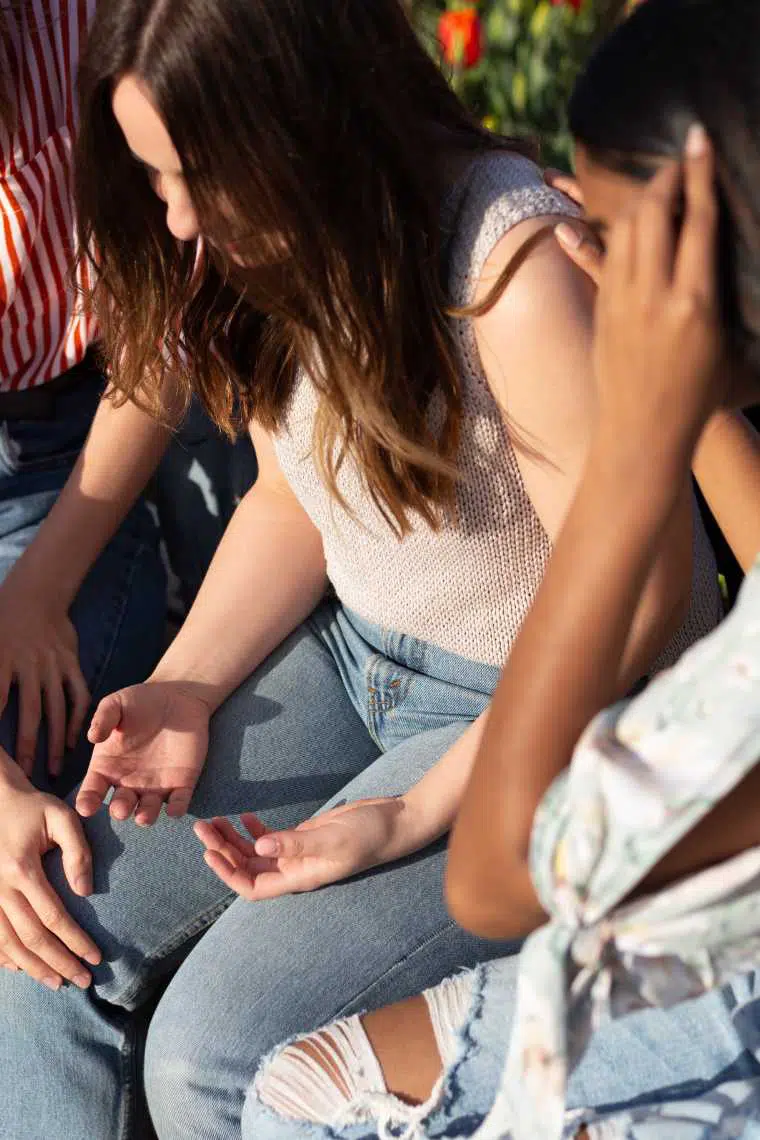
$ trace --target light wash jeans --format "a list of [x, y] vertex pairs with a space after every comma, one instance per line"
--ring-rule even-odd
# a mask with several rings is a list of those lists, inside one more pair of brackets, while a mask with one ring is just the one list
[[[95, 704], [102, 697], [117, 688], [141, 680], [152, 670], [162, 651], [165, 637], [166, 581], [158, 550], [158, 530], [145, 504], [140, 502], [132, 511], [84, 580], [70, 613], [78, 635], [80, 665]], [[104, 383], [102, 375], [83, 364], [76, 372], [71, 387], [57, 393], [54, 420], [0, 421], [0, 582], [4, 579], [36, 535], [69, 476], [87, 437]], [[47, 730], [43, 720], [36, 757], [35, 782], [38, 787], [64, 794], [83, 776], [91, 750], [83, 732], [74, 752], [66, 757], [63, 776], [51, 786], [46, 772]], [[0, 722], [0, 746], [15, 757], [18, 709], [15, 687]]]
[[485, 708], [498, 678], [497, 668], [471, 663], [409, 637], [375, 629], [328, 600], [231, 697], [213, 719], [208, 760], [186, 819], [166, 819], [146, 830], [111, 821], [104, 811], [85, 824], [95, 861], [95, 895], [84, 901], [68, 892], [55, 853], [46, 868], [70, 911], [103, 949], [104, 959], [87, 994], [70, 987], [53, 994], [24, 977], [0, 971], [0, 1137], [4, 1140], [135, 1140], [143, 1059], [141, 1009], [157, 986], [183, 962], [153, 1015], [143, 1063], [152, 1118], [160, 1140], [239, 1140], [246, 1091], [261, 1057], [287, 1036], [311, 1029], [346, 1012], [382, 1005], [417, 992], [460, 967], [509, 951], [511, 947], [479, 941], [457, 928], [445, 911], [442, 889], [445, 844], [323, 890], [256, 904], [236, 900], [206, 867], [191, 829], [194, 818], [256, 810], [270, 826], [291, 826], [325, 806], [356, 798], [400, 794], [421, 777]]
[[[760, 975], [752, 975], [696, 1001], [677, 1006], [669, 1011], [651, 1010], [603, 1025], [593, 1036], [586, 1055], [569, 1081], [567, 1140], [588, 1122], [591, 1140], [737, 1140], [760, 1140]], [[471, 1009], [460, 1036], [458, 1060], [447, 1071], [441, 1092], [416, 1136], [423, 1134], [430, 1140], [460, 1140], [473, 1136], [489, 1111], [500, 1084], [516, 1000], [518, 955], [483, 964], [475, 970]], [[243, 1113], [242, 1140], [377, 1140], [378, 1128], [365, 1123], [337, 1129], [282, 1118], [260, 1102], [251, 1084]], [[617, 1126], [622, 1117], [627, 1122], [621, 1132]], [[642, 1123], [636, 1124], [640, 1105]]]

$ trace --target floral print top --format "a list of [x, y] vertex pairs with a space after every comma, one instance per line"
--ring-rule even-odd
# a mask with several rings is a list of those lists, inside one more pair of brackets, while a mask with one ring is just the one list
[[527, 940], [521, 958], [516, 1022], [499, 1093], [491, 1112], [477, 1133], [477, 1140], [557, 1140], [564, 1133], [566, 1081], [599, 1023], [648, 1007], [668, 1007], [701, 994], [754, 967], [760, 959], [760, 848], [752, 849], [648, 896], [635, 897], [636, 888], [665, 854], [747, 775], [760, 757], [760, 560], [745, 582], [736, 607], [720, 627], [686, 653], [675, 667], [659, 676], [639, 697], [605, 711], [595, 719], [578, 745], [570, 768], [552, 784], [537, 812], [532, 839], [531, 864], [536, 889], [551, 920]]

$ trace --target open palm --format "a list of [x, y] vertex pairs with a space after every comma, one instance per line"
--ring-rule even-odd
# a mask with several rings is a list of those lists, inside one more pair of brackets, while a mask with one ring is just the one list
[[390, 857], [402, 807], [397, 798], [356, 801], [307, 820], [291, 831], [272, 832], [253, 814], [247, 813], [240, 817], [252, 839], [242, 836], [228, 819], [220, 818], [194, 824], [194, 831], [205, 848], [204, 860], [225, 884], [250, 901], [260, 901], [291, 893], [307, 892], [344, 879], [385, 861]]
[[80, 815], [87, 817], [96, 813], [111, 788], [115, 790], [108, 809], [113, 818], [124, 820], [133, 815], [139, 825], [149, 825], [155, 822], [165, 802], [168, 815], [179, 816], [186, 812], [207, 754], [209, 710], [207, 705], [171, 683], [148, 682], [111, 694], [100, 703], [90, 727], [89, 738], [95, 746], [88, 770], [77, 795], [76, 808]]

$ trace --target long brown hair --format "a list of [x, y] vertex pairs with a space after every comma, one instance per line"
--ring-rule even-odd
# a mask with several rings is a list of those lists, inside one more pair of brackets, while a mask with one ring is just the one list
[[[195, 389], [218, 424], [230, 431], [248, 417], [275, 431], [282, 423], [300, 366], [307, 370], [320, 395], [313, 454], [325, 481], [338, 500], [337, 472], [348, 456], [355, 461], [378, 508], [400, 534], [409, 528], [409, 510], [436, 526], [440, 507], [453, 502], [461, 413], [460, 381], [453, 354], [441, 268], [441, 184], [436, 153], [448, 145], [466, 153], [500, 144], [469, 116], [419, 43], [400, 0], [101, 0], [81, 71], [81, 115], [76, 184], [83, 255], [92, 259], [96, 283], [93, 295], [118, 391], [160, 412], [164, 381], [176, 376], [186, 401]], [[202, 247], [174, 242], [145, 172], [131, 157], [111, 110], [113, 87], [127, 73], [143, 82], [175, 145], [204, 236]], [[242, 272], [222, 252], [233, 241]]]

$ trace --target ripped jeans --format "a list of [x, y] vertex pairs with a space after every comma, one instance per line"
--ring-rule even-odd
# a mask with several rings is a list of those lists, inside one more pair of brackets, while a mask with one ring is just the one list
[[[635, 699], [599, 714], [579, 742], [570, 765], [545, 794], [532, 827], [531, 865], [534, 884], [550, 920], [528, 939], [520, 956], [519, 1002], [516, 958], [481, 965], [470, 978], [468, 1009], [450, 1026], [443, 1079], [426, 1104], [412, 1110], [391, 1097], [372, 1058], [350, 1066], [351, 1095], [335, 1098], [317, 1114], [310, 1073], [287, 1071], [288, 1050], [274, 1052], [250, 1085], [244, 1117], [243, 1140], [369, 1140], [373, 1137], [497, 1140], [571, 1140], [584, 1125], [592, 1140], [760, 1140], [760, 848], [742, 852], [651, 892], [635, 893], [662, 857], [756, 767], [760, 744], [760, 565], [757, 561], [729, 618]], [[353, 1023], [354, 1055], [369, 1047], [365, 1033]]]
[[[565, 1140], [572, 1140], [586, 1124], [589, 1140], [760, 1140], [760, 975], [753, 975], [669, 1011], [651, 1010], [603, 1025], [594, 1036], [585, 1057], [569, 1080]], [[283, 1047], [272, 1053], [250, 1085], [243, 1116], [242, 1140], [458, 1140], [475, 1136], [491, 1108], [501, 1080], [515, 1006], [519, 955], [481, 965], [464, 976], [470, 992], [469, 1008], [450, 1047], [454, 1055], [428, 1102], [418, 1109], [406, 1107], [388, 1094], [363, 1057], [363, 1070], [370, 1077], [348, 1111], [338, 1111], [334, 1124], [317, 1124], [276, 1111], [262, 1101], [261, 1087]]]

